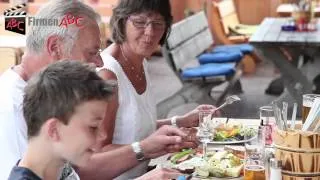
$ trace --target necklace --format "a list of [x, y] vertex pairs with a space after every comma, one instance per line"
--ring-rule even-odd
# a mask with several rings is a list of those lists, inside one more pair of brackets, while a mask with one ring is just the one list
[[[137, 75], [133, 76], [137, 79], [135, 80], [142, 81], [145, 73], [143, 67], [142, 69], [142, 73], [138, 73], [138, 72], [134, 66], [128, 59], [124, 54], [123, 51], [122, 46], [120, 46], [121, 53], [124, 58], [125, 62], [126, 62], [125, 64], [129, 70], [131, 70], [132, 73]], [[132, 65], [127, 65], [129, 63]]]

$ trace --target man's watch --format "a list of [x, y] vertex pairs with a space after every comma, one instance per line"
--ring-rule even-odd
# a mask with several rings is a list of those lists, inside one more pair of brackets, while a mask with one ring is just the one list
[[134, 152], [136, 153], [136, 159], [139, 161], [144, 161], [145, 159], [144, 154], [141, 147], [139, 142], [135, 142], [131, 144], [132, 147]]

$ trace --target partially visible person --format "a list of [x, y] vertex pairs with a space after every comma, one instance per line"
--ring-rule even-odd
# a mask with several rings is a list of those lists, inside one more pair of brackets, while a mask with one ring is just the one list
[[[67, 28], [64, 26], [34, 26], [30, 28], [27, 37], [27, 44], [25, 52], [19, 65], [12, 67], [3, 73], [0, 77], [0, 142], [1, 146], [0, 151], [0, 179], [8, 179], [11, 169], [25, 153], [27, 149], [27, 125], [23, 116], [22, 105], [24, 92], [23, 90], [31, 76], [37, 73], [50, 64], [63, 59], [74, 59], [81, 62], [91, 64], [98, 67], [102, 66], [102, 61], [99, 54], [100, 42], [100, 34], [98, 25], [99, 17], [91, 8], [77, 0], [52, 0], [41, 8], [34, 18], [39, 19], [57, 19], [60, 23], [66, 15], [81, 19], [80, 24], [80, 28], [74, 24], [69, 24]], [[102, 175], [102, 179], [110, 179], [131, 168], [139, 164], [132, 146], [129, 145], [113, 151], [97, 153], [90, 157], [88, 168], [84, 168], [84, 172], [100, 175]], [[146, 158], [152, 158], [166, 153], [170, 147], [174, 147], [181, 143], [181, 138], [186, 135], [178, 129], [167, 126], [160, 129], [152, 135], [140, 142], [144, 154]], [[55, 179], [57, 178], [49, 175], [55, 175], [55, 172], [48, 172], [48, 179]], [[173, 134], [178, 134], [178, 136], [170, 136]]]
[[[10, 173], [9, 180], [21, 180], [30, 179], [34, 180], [51, 179], [51, 177], [47, 177], [47, 171], [55, 172], [55, 176], [61, 179], [80, 179], [76, 173], [63, 174], [59, 177], [61, 169], [62, 169], [70, 164], [78, 166], [86, 165], [93, 154], [99, 152], [101, 147], [97, 141], [99, 136], [101, 136], [100, 127], [101, 122], [106, 114], [107, 101], [113, 92], [114, 83], [109, 83], [100, 78], [93, 67], [76, 61], [60, 61], [50, 65], [39, 73], [33, 76], [29, 81], [25, 89], [25, 93], [23, 103], [23, 113], [27, 124], [28, 132], [28, 145], [27, 150], [22, 159], [18, 161]], [[141, 180], [153, 178], [158, 179], [176, 178], [181, 174], [177, 171], [168, 169], [156, 169], [139, 178]], [[69, 162], [66, 166], [65, 162]]]
[[92, 154], [101, 150], [98, 146], [97, 139], [100, 124], [106, 113], [107, 100], [112, 94], [113, 85], [101, 79], [92, 67], [76, 61], [60, 61], [50, 65], [39, 73], [30, 79], [25, 89], [25, 93], [23, 103], [23, 112], [28, 131], [28, 147], [23, 157], [12, 170], [8, 180], [18, 180], [33, 179], [31, 180], [50, 179], [45, 176], [48, 169], [56, 173], [56, 177], [66, 162], [76, 165], [82, 165], [87, 163]]
[[[163, 44], [169, 34], [172, 21], [171, 9], [169, 0], [119, 0], [118, 5], [114, 8], [110, 23], [111, 30], [114, 43], [101, 53], [104, 64], [103, 68], [97, 69], [102, 78], [109, 80], [114, 80], [118, 82], [116, 93], [108, 105], [107, 112], [108, 115], [103, 122], [104, 130], [108, 133], [107, 137], [103, 140], [103, 145], [113, 144], [106, 147], [110, 150], [118, 148], [124, 145], [136, 143], [147, 137], [158, 128], [164, 125], [176, 125], [179, 127], [192, 127], [198, 125], [198, 113], [200, 109], [210, 109], [215, 107], [208, 105], [201, 105], [194, 110], [182, 116], [178, 116], [168, 119], [156, 120], [156, 107], [154, 95], [151, 91], [151, 83], [147, 68], [148, 64], [145, 57], [150, 57], [157, 47]], [[118, 177], [117, 179], [132, 179], [146, 172], [148, 161], [143, 161], [142, 163]], [[196, 147], [197, 143], [193, 141], [183, 144], [189, 147]]]

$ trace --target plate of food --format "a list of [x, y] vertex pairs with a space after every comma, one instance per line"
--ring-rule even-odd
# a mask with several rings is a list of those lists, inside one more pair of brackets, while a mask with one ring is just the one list
[[[256, 128], [249, 126], [244, 126], [241, 124], [229, 124], [221, 123], [220, 125], [215, 127], [212, 131], [214, 134], [212, 141], [208, 142], [210, 144], [219, 144], [223, 145], [230, 144], [235, 144], [244, 143], [252, 140], [256, 138], [257, 136], [257, 128], [255, 127]], [[244, 139], [246, 138], [244, 137], [250, 137], [248, 138]]]
[[218, 179], [237, 179], [243, 175], [243, 168], [244, 164], [243, 159], [237, 156], [237, 154], [229, 150], [222, 150], [218, 151], [208, 152], [205, 158], [204, 158], [194, 150], [186, 150], [181, 152], [173, 154], [170, 158], [171, 167], [180, 171], [187, 174], [192, 174], [193, 177], [203, 179], [203, 178]]

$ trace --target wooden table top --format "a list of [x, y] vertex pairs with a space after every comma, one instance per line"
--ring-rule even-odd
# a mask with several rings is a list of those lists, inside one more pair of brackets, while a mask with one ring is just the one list
[[251, 37], [249, 41], [251, 44], [256, 45], [285, 45], [292, 46], [296, 45], [311, 46], [319, 47], [320, 45], [320, 21], [319, 19], [315, 20], [317, 21], [316, 27], [317, 25], [317, 30], [312, 32], [300, 32], [296, 31], [292, 32], [284, 31], [281, 30], [281, 26], [286, 24], [287, 23], [289, 19], [287, 18], [265, 18], [261, 24], [259, 26], [257, 30]]

